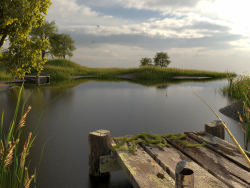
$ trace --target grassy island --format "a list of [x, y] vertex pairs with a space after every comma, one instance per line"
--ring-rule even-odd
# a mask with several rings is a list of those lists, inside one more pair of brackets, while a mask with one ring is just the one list
[[[136, 68], [93, 68], [80, 65], [72, 61], [67, 59], [58, 58], [56, 59], [50, 59], [45, 63], [43, 72], [47, 72], [50, 74], [51, 80], [61, 80], [70, 79], [71, 76], [84, 75], [93, 75], [98, 76], [102, 78], [114, 78], [119, 75], [132, 73], [136, 73], [136, 79], [138, 80], [142, 79], [145, 80], [160, 80], [165, 79], [172, 76], [198, 76], [202, 77], [223, 78], [227, 78], [227, 72], [218, 72], [206, 71], [191, 69], [167, 68], [158, 67], [152, 66], [148, 66]], [[4, 80], [13, 79], [11, 75], [5, 73], [5, 67], [0, 64], [0, 80]], [[231, 73], [232, 77], [238, 76], [236, 73]], [[31, 69], [31, 73], [36, 72], [36, 69]]]

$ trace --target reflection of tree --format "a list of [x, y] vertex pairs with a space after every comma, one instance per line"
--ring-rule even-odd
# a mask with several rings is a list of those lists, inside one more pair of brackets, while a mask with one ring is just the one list
[[156, 86], [157, 89], [168, 89], [166, 88], [170, 85], [159, 85], [161, 86]]
[[[54, 88], [54, 89], [39, 87], [33, 87], [27, 86], [29, 87], [24, 86], [24, 88], [21, 94], [20, 105], [23, 105], [24, 102], [29, 95], [31, 96], [29, 97], [29, 98], [25, 104], [25, 108], [28, 105], [30, 105], [38, 110], [39, 109], [40, 110], [48, 103], [53, 99], [59, 95], [63, 93], [64, 94], [60, 97], [67, 97], [67, 100], [72, 99], [73, 99], [73, 90], [68, 88]], [[19, 87], [11, 90], [7, 90], [6, 92], [6, 96], [8, 105], [12, 105], [10, 106], [16, 105], [21, 87]], [[32, 94], [30, 95], [30, 94], [32, 91]]]

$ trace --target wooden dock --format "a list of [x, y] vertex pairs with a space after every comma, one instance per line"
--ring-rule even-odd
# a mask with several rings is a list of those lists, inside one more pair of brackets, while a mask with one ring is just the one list
[[[50, 85], [50, 74], [45, 75], [47, 76], [36, 76], [30, 75], [24, 76], [24, 79], [27, 80], [34, 80], [35, 78], [36, 86], [45, 85]], [[46, 83], [41, 83], [41, 78], [46, 78]]]
[[[89, 174], [95, 176], [109, 176], [111, 171], [123, 170], [129, 179], [132, 185], [136, 188], [172, 187], [180, 187], [175, 184], [178, 176], [181, 175], [175, 172], [177, 163], [183, 160], [187, 161], [185, 168], [190, 170], [194, 173], [185, 177], [193, 177], [193, 185], [190, 184], [189, 187], [204, 188], [224, 187], [237, 188], [239, 187], [250, 188], [250, 168], [236, 146], [227, 141], [224, 140], [225, 134], [223, 126], [219, 121], [216, 120], [212, 122], [205, 124], [205, 131], [193, 132], [183, 132], [187, 135], [185, 139], [190, 144], [202, 144], [202, 139], [205, 141], [206, 145], [202, 147], [185, 147], [179, 142], [170, 138], [165, 138], [168, 144], [167, 147], [159, 148], [151, 144], [147, 146], [142, 143], [136, 145], [136, 151], [134, 154], [127, 151], [114, 151], [112, 155], [111, 154], [110, 147], [118, 144], [122, 141], [111, 138], [111, 132], [107, 130], [99, 130], [89, 133]], [[122, 147], [131, 147], [131, 143], [125, 143]], [[250, 158], [250, 152], [243, 150], [249, 158]]]

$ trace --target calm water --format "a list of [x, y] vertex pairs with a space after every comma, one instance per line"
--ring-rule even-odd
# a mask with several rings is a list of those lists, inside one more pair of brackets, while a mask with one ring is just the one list
[[[75, 187], [91, 188], [98, 187], [116, 188], [119, 187], [133, 187], [123, 171], [112, 172], [109, 180], [102, 181], [90, 178], [88, 172], [88, 133], [100, 129], [110, 130], [112, 137], [116, 136], [135, 135], [141, 132], [148, 132], [152, 131], [155, 134], [162, 134], [204, 130], [204, 124], [218, 119], [207, 105], [192, 93], [194, 92], [209, 104], [225, 123], [243, 149], [244, 146], [243, 133], [237, 121], [225, 116], [219, 112], [220, 108], [225, 106], [231, 102], [227, 97], [215, 91], [215, 89], [228, 84], [227, 79], [223, 80], [214, 81], [203, 83], [197, 83], [187, 82], [175, 85], [170, 85], [163, 87], [146, 87], [138, 84], [134, 84], [127, 82], [99, 82], [93, 81], [81, 84], [72, 88], [57, 89], [41, 88], [34, 91], [26, 103], [25, 111], [30, 104], [33, 107], [27, 116], [26, 124], [22, 132], [20, 146], [22, 147], [30, 131], [33, 131], [44, 106], [55, 97], [62, 93], [64, 94], [58, 98], [47, 106], [38, 125], [35, 135], [37, 135], [26, 161], [26, 165], [31, 160], [29, 170], [29, 174], [34, 174], [35, 167], [38, 168], [41, 152], [46, 141], [52, 136], [45, 148], [40, 167], [38, 177], [38, 188], [53, 188], [58, 187], [62, 188]], [[14, 114], [19, 91], [18, 90], [0, 91], [0, 112], [4, 111], [4, 130], [6, 131]], [[33, 89], [26, 88], [23, 92], [20, 107]], [[233, 143], [226, 131], [225, 139]]]

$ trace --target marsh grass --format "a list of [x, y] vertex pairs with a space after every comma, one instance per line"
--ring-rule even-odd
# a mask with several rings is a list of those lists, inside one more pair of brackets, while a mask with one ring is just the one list
[[[203, 76], [215, 78], [226, 78], [227, 74], [228, 73], [222, 72], [204, 71], [192, 69], [167, 68], [152, 66], [148, 66], [136, 68], [94, 68], [90, 67], [82, 66], [71, 60], [60, 58], [55, 59], [48, 59], [44, 66], [43, 72], [49, 72], [51, 80], [63, 80], [70, 79], [70, 76], [79, 75], [93, 75], [98, 76], [102, 78], [114, 78], [119, 75], [133, 73], [137, 73], [136, 78], [138, 80], [162, 80], [172, 76]], [[0, 74], [0, 80], [6, 80], [7, 76], [8, 75]], [[32, 68], [30, 73], [37, 72], [37, 69]], [[235, 73], [230, 73], [234, 78], [236, 75]]]
[[[39, 119], [33, 132], [34, 133], [30, 132], [28, 137], [23, 147], [23, 152], [17, 155], [20, 138], [21, 130], [25, 125], [25, 121], [27, 116], [29, 112], [32, 109], [30, 105], [27, 110], [23, 114], [25, 104], [27, 100], [30, 96], [33, 91], [30, 94], [26, 99], [23, 105], [22, 109], [21, 118], [18, 124], [16, 131], [14, 131], [15, 129], [16, 120], [19, 107], [20, 101], [23, 85], [20, 90], [18, 99], [13, 119], [10, 125], [9, 130], [7, 135], [7, 139], [2, 137], [3, 129], [3, 122], [4, 110], [2, 113], [1, 125], [0, 134], [0, 142], [1, 140], [0, 149], [0, 160], [1, 164], [0, 169], [0, 188], [28, 188], [32, 180], [34, 180], [34, 188], [36, 187], [36, 183], [39, 169], [42, 156], [44, 148], [46, 144], [51, 137], [48, 139], [43, 148], [41, 156], [37, 173], [35, 167], [34, 175], [29, 176], [28, 171], [29, 165], [28, 163], [28, 168], [25, 164], [27, 155], [28, 157], [30, 147], [31, 147], [34, 140], [35, 139], [34, 134], [43, 112], [47, 105], [55, 99], [60, 96], [60, 95], [55, 98], [48, 103], [43, 109]], [[15, 137], [17, 132], [19, 136]], [[11, 172], [11, 167], [13, 169]]]
[[[238, 111], [237, 112], [239, 116], [240, 121], [243, 123], [239, 123], [240, 127], [241, 125], [242, 130], [244, 133], [244, 140], [245, 150], [248, 150], [248, 145], [250, 145], [250, 115], [249, 117], [250, 111], [250, 101], [249, 103], [250, 95], [250, 76], [241, 76], [237, 79], [232, 78], [232, 77], [229, 72], [227, 75], [229, 85], [219, 89], [224, 95], [227, 94], [230, 98], [233, 101], [242, 99], [243, 107], [243, 114], [239, 114], [241, 113]], [[248, 97], [247, 95], [248, 93]]]

